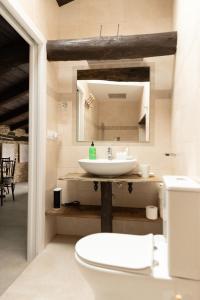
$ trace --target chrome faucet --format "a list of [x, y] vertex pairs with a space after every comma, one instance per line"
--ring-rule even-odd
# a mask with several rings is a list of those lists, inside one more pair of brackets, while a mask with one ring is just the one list
[[107, 156], [108, 160], [112, 160], [112, 148], [110, 147], [108, 147], [107, 152]]

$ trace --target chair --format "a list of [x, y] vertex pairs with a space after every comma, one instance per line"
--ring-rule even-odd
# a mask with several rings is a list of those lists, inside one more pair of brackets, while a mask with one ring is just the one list
[[6, 157], [8, 158], [1, 158], [1, 161], [7, 161], [7, 162], [11, 160], [10, 157]]
[[0, 163], [0, 198], [1, 206], [3, 206], [4, 191], [4, 190], [5, 186], [4, 188], [3, 175], [3, 166], [1, 160]]
[[[5, 162], [9, 162], [11, 160], [10, 157], [5, 157], [7, 158], [1, 158], [1, 161]], [[9, 188], [7, 188], [7, 191], [5, 191], [8, 195], [9, 193]], [[4, 186], [4, 188], [5, 188], [5, 187]]]
[[14, 194], [15, 186], [14, 176], [15, 172], [16, 160], [11, 160], [6, 158], [2, 158], [1, 161], [2, 171], [3, 175], [2, 182], [5, 189], [6, 187], [9, 193], [9, 188], [11, 188], [13, 201], [15, 200]]

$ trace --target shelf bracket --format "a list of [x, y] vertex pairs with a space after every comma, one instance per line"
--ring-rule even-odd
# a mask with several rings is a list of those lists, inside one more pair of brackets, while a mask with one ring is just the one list
[[133, 183], [128, 183], [128, 192], [131, 194], [133, 190]]
[[98, 190], [98, 182], [96, 181], [92, 182], [94, 183], [94, 191], [97, 192]]

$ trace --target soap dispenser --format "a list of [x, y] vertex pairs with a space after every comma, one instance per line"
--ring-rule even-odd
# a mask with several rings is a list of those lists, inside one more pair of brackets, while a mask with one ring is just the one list
[[94, 160], [96, 159], [96, 149], [94, 145], [94, 144], [93, 140], [89, 149], [89, 159]]

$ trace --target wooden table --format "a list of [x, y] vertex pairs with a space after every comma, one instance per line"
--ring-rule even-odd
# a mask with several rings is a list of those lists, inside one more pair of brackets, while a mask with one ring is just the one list
[[126, 175], [115, 177], [100, 177], [85, 173], [70, 173], [58, 179], [60, 180], [75, 181], [89, 182], [93, 182], [94, 184], [94, 189], [97, 190], [99, 182], [101, 186], [101, 231], [104, 232], [112, 232], [112, 183], [127, 183], [128, 185], [128, 190], [130, 194], [132, 191], [132, 186], [134, 183], [157, 182], [161, 182], [161, 179], [157, 177], [153, 176], [148, 178], [143, 178], [137, 174]]

